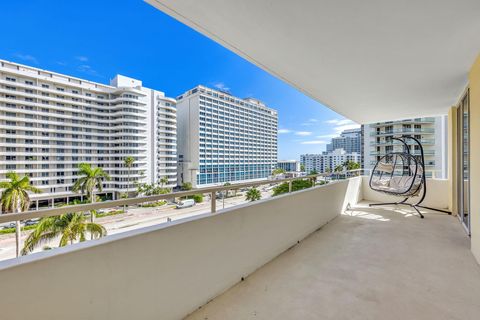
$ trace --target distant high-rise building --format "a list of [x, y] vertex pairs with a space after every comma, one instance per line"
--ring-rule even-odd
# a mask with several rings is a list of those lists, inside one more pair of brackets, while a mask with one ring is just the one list
[[[135, 188], [134, 182], [154, 183], [166, 176], [171, 187], [176, 186], [176, 115], [175, 100], [164, 96], [163, 92], [145, 88], [140, 80], [118, 75], [107, 85], [6, 61], [0, 59], [0, 180], [4, 180], [7, 172], [12, 171], [29, 176], [32, 184], [42, 190], [41, 194], [31, 196], [35, 204], [53, 203], [54, 199], [79, 196], [70, 189], [78, 177], [78, 165], [83, 162], [103, 168], [111, 177], [111, 181], [105, 181], [103, 192], [112, 197]], [[130, 155], [136, 160], [129, 171], [124, 165], [124, 159]]]
[[227, 93], [202, 86], [197, 86], [177, 98], [178, 126], [178, 160], [179, 184], [190, 182], [194, 187], [257, 179], [266, 179], [277, 165], [277, 142], [278, 118], [277, 111], [266, 106], [262, 102], [251, 98], [243, 99], [235, 97]]
[[[409, 135], [419, 139], [423, 146], [425, 158], [426, 172], [428, 177], [434, 176], [438, 178], [447, 178], [447, 116], [438, 116], [436, 117], [428, 117], [375, 123], [363, 126], [365, 130], [364, 139], [364, 155], [365, 161], [363, 166], [367, 169], [372, 169], [376, 162], [384, 155], [389, 152], [396, 151], [402, 151], [402, 145], [397, 141], [392, 141], [391, 138], [395, 136]], [[416, 156], [420, 154], [418, 147], [414, 145], [412, 141], [407, 142], [414, 147], [412, 149]]]
[[305, 167], [305, 172], [309, 173], [315, 171], [321, 173], [332, 171], [339, 165], [343, 165], [346, 161], [352, 161], [358, 163], [360, 163], [361, 154], [357, 153], [348, 153], [342, 149], [337, 149], [330, 152], [325, 152], [321, 154], [307, 154], [301, 155], [300, 159], [300, 163]]
[[287, 172], [299, 172], [300, 170], [300, 162], [296, 160], [278, 160], [277, 164], [277, 168], [279, 168], [284, 170]]
[[345, 130], [341, 133], [339, 137], [332, 138], [331, 143], [327, 144], [326, 149], [327, 152], [331, 152], [337, 149], [344, 149], [346, 153], [356, 153], [361, 154], [361, 145], [362, 137], [361, 128]]

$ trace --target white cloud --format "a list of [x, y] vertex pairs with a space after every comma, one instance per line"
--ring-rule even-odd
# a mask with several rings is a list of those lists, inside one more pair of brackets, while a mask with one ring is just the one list
[[360, 125], [358, 124], [353, 123], [353, 124], [344, 125], [335, 127], [336, 132], [339, 134], [343, 131], [346, 130], [355, 129], [360, 128]]
[[319, 120], [314, 118], [311, 118], [309, 119], [305, 122], [300, 125], [304, 126], [310, 126], [315, 124], [319, 122]]
[[82, 62], [87, 62], [89, 60], [88, 57], [84, 56], [77, 56], [74, 58]]
[[354, 124], [354, 122], [352, 120], [348, 119], [332, 119], [330, 120], [324, 121], [329, 124], [340, 125]]
[[309, 136], [313, 133], [312, 132], [306, 131], [297, 131], [296, 130], [295, 135], [302, 136]]
[[289, 129], [279, 129], [278, 132], [280, 134], [284, 134], [289, 133], [292, 131]]
[[226, 84], [222, 82], [218, 82], [213, 85], [216, 89], [223, 91], [225, 91], [229, 92], [230, 90], [230, 88], [225, 85]]
[[319, 144], [326, 144], [327, 142], [323, 140], [311, 140], [307, 141], [303, 141], [300, 143], [306, 145]]
[[23, 60], [30, 63], [37, 64], [38, 64], [38, 62], [37, 58], [31, 55], [27, 54], [24, 54], [18, 53], [14, 55], [17, 58], [21, 60]]
[[77, 70], [81, 72], [85, 73], [89, 75], [96, 76], [101, 76], [98, 72], [89, 65], [85, 65], [85, 64], [77, 67]]
[[327, 138], [333, 138], [338, 136], [338, 134], [334, 133], [336, 134], [331, 134], [319, 135], [315, 137], [322, 139]]
[[360, 125], [356, 123], [349, 119], [331, 119], [324, 122], [326, 123], [334, 126], [333, 129], [335, 133], [336, 136], [340, 134], [342, 131], [352, 129], [360, 128]]

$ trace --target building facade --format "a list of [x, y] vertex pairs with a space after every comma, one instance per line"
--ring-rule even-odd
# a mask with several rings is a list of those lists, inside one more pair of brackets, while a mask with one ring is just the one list
[[[72, 192], [72, 187], [77, 178], [78, 165], [83, 162], [103, 168], [112, 178], [104, 184], [104, 193], [113, 198], [124, 192], [135, 190], [135, 182], [153, 183], [166, 176], [170, 186], [176, 185], [176, 116], [175, 99], [167, 98], [162, 92], [142, 87], [142, 81], [118, 75], [107, 85], [35, 68], [0, 60], [0, 180], [4, 180], [7, 172], [14, 171], [21, 175], [28, 175], [34, 185], [42, 190], [42, 194], [32, 195], [36, 205], [53, 205], [55, 200], [64, 201], [79, 195]], [[130, 155], [136, 160], [129, 171], [124, 164], [124, 159]]]
[[178, 179], [179, 185], [188, 182], [194, 187], [252, 180], [263, 179], [268, 177], [277, 164], [277, 141], [278, 115], [276, 110], [267, 107], [259, 101], [251, 98], [243, 99], [235, 97], [227, 93], [201, 86], [197, 86], [177, 98], [178, 132]]
[[322, 154], [305, 154], [300, 156], [300, 162], [304, 167], [307, 174], [313, 171], [320, 173], [329, 172], [333, 172], [337, 166], [342, 165], [348, 161], [352, 161], [360, 164], [361, 159], [361, 155], [358, 153], [348, 153], [342, 149], [337, 149], [330, 152], [325, 152]]
[[300, 162], [296, 160], [278, 160], [277, 164], [277, 168], [283, 169], [286, 172], [300, 172]]
[[361, 128], [356, 128], [358, 129], [353, 129], [345, 130], [341, 133], [339, 137], [335, 137], [331, 139], [331, 143], [327, 144], [326, 149], [327, 152], [331, 152], [337, 149], [343, 149], [347, 153], [356, 153], [361, 154], [361, 149], [362, 133]]
[[[438, 116], [436, 117], [428, 117], [375, 123], [364, 126], [365, 133], [364, 136], [364, 167], [367, 169], [372, 169], [376, 162], [384, 155], [389, 152], [396, 151], [402, 151], [402, 145], [396, 141], [392, 142], [391, 138], [395, 136], [408, 135], [415, 137], [421, 142], [424, 150], [426, 173], [428, 177], [447, 178], [447, 136], [448, 132], [447, 127], [447, 116]], [[413, 149], [416, 155], [420, 154], [418, 146], [414, 146]], [[413, 145], [412, 141], [408, 142]]]

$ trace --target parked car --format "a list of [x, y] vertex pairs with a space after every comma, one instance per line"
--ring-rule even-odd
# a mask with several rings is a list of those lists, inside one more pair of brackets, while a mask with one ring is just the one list
[[2, 229], [8, 229], [15, 228], [16, 224], [15, 226], [15, 222], [9, 222], [11, 223], [7, 223], [0, 225], [1, 230]]
[[186, 199], [177, 203], [176, 208], [178, 209], [191, 207], [195, 205], [195, 201], [192, 199]]
[[29, 219], [31, 220], [26, 220], [24, 224], [25, 226], [29, 226], [37, 224], [40, 221], [37, 219]]

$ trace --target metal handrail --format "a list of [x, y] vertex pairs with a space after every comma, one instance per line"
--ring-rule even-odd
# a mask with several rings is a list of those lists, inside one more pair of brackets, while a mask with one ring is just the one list
[[[216, 193], [220, 191], [232, 190], [274, 183], [280, 183], [289, 182], [289, 192], [291, 192], [291, 182], [295, 180], [308, 179], [312, 179], [320, 177], [326, 177], [335, 174], [344, 175], [355, 172], [361, 172], [363, 168], [335, 173], [327, 173], [280, 179], [272, 179], [233, 184], [226, 186], [217, 186], [194, 189], [187, 191], [174, 192], [165, 194], [144, 197], [140, 197], [115, 200], [76, 205], [70, 205], [56, 208], [52, 208], [37, 210], [33, 210], [17, 213], [0, 214], [0, 223], [2, 223], [54, 216], [75, 212], [86, 212], [86, 211], [131, 205], [148, 202], [171, 199], [173, 198], [189, 196], [197, 194], [205, 194], [210, 193], [212, 196], [212, 200], [216, 200]], [[211, 201], [211, 213], [216, 212], [216, 201]]]

